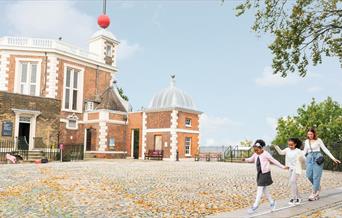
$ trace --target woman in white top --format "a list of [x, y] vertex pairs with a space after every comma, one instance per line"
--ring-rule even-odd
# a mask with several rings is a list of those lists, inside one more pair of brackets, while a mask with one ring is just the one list
[[289, 167], [289, 182], [291, 189], [291, 197], [289, 203], [290, 205], [299, 204], [300, 204], [301, 201], [298, 190], [297, 181], [298, 176], [301, 174], [305, 164], [305, 158], [302, 150], [300, 150], [302, 143], [298, 138], [291, 138], [289, 139], [288, 140], [288, 147], [282, 150], [278, 147], [280, 146], [274, 145], [274, 146], [277, 152], [281, 155], [285, 155], [285, 166]]
[[312, 193], [309, 197], [309, 201], [319, 200], [320, 185], [320, 182], [322, 174], [323, 169], [323, 165], [321, 149], [324, 150], [322, 151], [337, 164], [341, 163], [339, 160], [334, 157], [324, 144], [322, 140], [318, 138], [315, 130], [314, 128], [308, 130], [307, 135], [307, 139], [305, 142], [304, 151], [303, 151], [306, 156], [306, 166], [307, 164], [306, 173], [307, 177], [311, 183], [312, 185]]

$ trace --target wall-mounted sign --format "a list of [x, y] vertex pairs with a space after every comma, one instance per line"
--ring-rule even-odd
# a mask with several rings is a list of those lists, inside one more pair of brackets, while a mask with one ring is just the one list
[[114, 138], [110, 138], [109, 143], [109, 147], [114, 147], [115, 146], [115, 142]]
[[13, 122], [7, 121], [6, 121], [2, 123], [2, 136], [12, 136], [13, 132]]

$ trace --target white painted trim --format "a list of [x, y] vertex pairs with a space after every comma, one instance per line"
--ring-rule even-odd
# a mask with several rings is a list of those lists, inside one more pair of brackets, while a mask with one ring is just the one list
[[[84, 76], [85, 68], [70, 64], [66, 64], [65, 62], [64, 67], [64, 74], [63, 89], [62, 94], [63, 92], [62, 101], [62, 111], [69, 112], [83, 113], [83, 102]], [[77, 110], [75, 110], [65, 109], [65, 95], [66, 79], [67, 67], [74, 69], [79, 70], [78, 85], [78, 95]], [[70, 94], [71, 96], [72, 94], [72, 88]], [[70, 103], [71, 106], [72, 104], [72, 102], [68, 102]], [[71, 84], [73, 82], [72, 80]]]
[[94, 69], [98, 66], [99, 66], [99, 70], [102, 71], [111, 73], [119, 71], [118, 70], [118, 68], [113, 66], [101, 63], [92, 62], [86, 61], [80, 58], [69, 56], [71, 55], [65, 55], [48, 49], [44, 50], [37, 51], [28, 49], [24, 50], [10, 49], [2, 49], [1, 44], [0, 46], [0, 50], [1, 50], [11, 55], [33, 56], [35, 56], [40, 57], [45, 56], [45, 52], [49, 54], [55, 54], [61, 60], [63, 60], [75, 63], [87, 67], [94, 68]]
[[134, 158], [134, 136], [135, 138], [134, 133], [134, 129], [132, 129], [131, 132], [131, 158]]
[[74, 120], [76, 121], [76, 127], [74, 128], [69, 126], [69, 121], [70, 119], [61, 118], [60, 121], [61, 122], [65, 123], [66, 129], [71, 130], [78, 130], [79, 128], [78, 127], [79, 121], [78, 120]]
[[178, 119], [178, 112], [177, 110], [173, 110], [171, 114], [171, 126], [170, 130], [171, 138], [170, 148], [171, 146], [170, 154], [170, 158], [174, 160], [176, 160], [177, 151], [178, 147], [178, 141], [177, 137], [178, 137], [177, 133]]
[[[92, 124], [101, 122], [101, 120], [97, 119], [98, 120], [93, 120], [79, 121], [79, 123], [84, 124]], [[113, 120], [110, 120], [106, 121], [106, 123], [114, 124], [123, 125], [124, 125], [128, 124], [124, 121], [117, 121]]]
[[143, 111], [142, 118], [142, 153], [141, 155], [142, 159], [145, 159], [146, 145], [146, 137], [147, 131], [146, 133], [147, 125], [147, 114], [144, 112]]
[[58, 69], [59, 63], [58, 58], [57, 56], [53, 54], [49, 54], [48, 56], [47, 71], [47, 80], [46, 84], [47, 88], [47, 97], [54, 98], [56, 98], [58, 93], [58, 75], [59, 67]]
[[0, 62], [0, 90], [3, 91], [8, 91], [8, 80], [9, 64], [9, 60], [10, 56], [7, 52], [3, 51], [1, 51], [0, 54], [1, 57]]
[[[22, 94], [23, 95], [27, 95], [31, 96], [30, 94], [20, 93], [20, 84], [21, 86], [20, 75], [21, 71], [20, 62], [33, 62], [37, 63], [37, 71], [36, 80], [37, 78], [36, 85], [35, 96], [41, 96], [41, 86], [40, 88], [41, 82], [41, 77], [42, 73], [41, 70], [42, 59], [41, 57], [33, 58], [17, 58], [16, 56], [15, 61], [15, 72], [14, 89], [14, 93]], [[30, 75], [32, 75], [28, 73], [29, 72], [31, 71], [28, 66], [27, 72], [27, 76], [28, 82], [30, 79]], [[30, 84], [28, 88], [30, 89]]]
[[84, 149], [84, 153], [86, 153], [87, 141], [87, 128], [84, 128], [84, 147], [83, 145]]
[[150, 113], [155, 112], [159, 112], [170, 111], [170, 112], [175, 110], [178, 111], [190, 113], [197, 114], [202, 114], [202, 112], [200, 111], [195, 110], [191, 109], [176, 107], [170, 107], [168, 108], [145, 108], [141, 111], [143, 111], [147, 113], [152, 112]]
[[0, 49], [16, 50], [27, 51], [50, 52], [54, 52], [60, 54], [97, 65], [105, 66], [107, 68], [111, 68], [115, 71], [115, 67], [105, 64], [104, 59], [100, 59], [102, 58], [96, 54], [86, 51], [71, 45], [62, 41], [55, 40], [49, 39], [29, 38], [19, 37], [10, 37], [6, 36], [1, 38], [0, 39]]
[[170, 132], [174, 131], [178, 133], [184, 133], [195, 134], [199, 134], [200, 132], [200, 131], [185, 129], [175, 128], [177, 129], [169, 128], [156, 128], [154, 129], [148, 129], [145, 131], [149, 133], [158, 132]]
[[15, 139], [18, 137], [19, 133], [19, 129], [20, 117], [21, 115], [25, 115], [30, 117], [30, 131], [29, 146], [29, 150], [33, 150], [34, 148], [34, 139], [36, 131], [36, 119], [41, 113], [40, 111], [26, 110], [16, 109], [12, 109], [12, 110], [15, 114], [15, 130], [14, 135]]

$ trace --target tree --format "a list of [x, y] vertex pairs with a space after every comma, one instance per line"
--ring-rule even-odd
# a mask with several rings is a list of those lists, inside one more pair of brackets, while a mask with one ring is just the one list
[[297, 70], [301, 76], [307, 75], [307, 67], [311, 58], [312, 65], [322, 64], [322, 56], [334, 56], [338, 58], [342, 66], [342, 0], [244, 0], [246, 1], [236, 7], [237, 16], [241, 15], [251, 8], [255, 8], [255, 22], [251, 29], [258, 33], [269, 33], [274, 36], [274, 40], [269, 47], [273, 55], [273, 65], [274, 73], [286, 77], [289, 73]]
[[319, 135], [323, 140], [327, 146], [331, 146], [337, 142], [342, 140], [342, 109], [341, 105], [337, 102], [328, 97], [324, 102], [317, 103], [314, 98], [309, 105], [304, 105], [297, 110], [297, 114], [294, 116], [289, 116], [285, 118], [280, 118], [278, 121], [277, 130], [277, 134], [273, 144], [285, 145], [289, 137], [297, 137], [303, 140], [306, 138], [306, 132], [309, 128], [314, 127]]
[[118, 91], [120, 95], [122, 98], [123, 99], [127, 101], [129, 101], [129, 99], [124, 93], [123, 89], [122, 88], [118, 88]]
[[253, 141], [246, 139], [240, 142], [240, 144], [241, 146], [246, 147], [251, 147], [253, 143]]

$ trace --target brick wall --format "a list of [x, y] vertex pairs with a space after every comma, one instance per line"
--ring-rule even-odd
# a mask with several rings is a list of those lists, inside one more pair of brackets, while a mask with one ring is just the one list
[[191, 137], [192, 141], [191, 144], [191, 157], [195, 157], [193, 156], [198, 152], [199, 146], [198, 148], [199, 139], [199, 135], [197, 134], [181, 133], [177, 133], [178, 146], [179, 156], [181, 158], [186, 158], [185, 153], [185, 138], [187, 137]]
[[[179, 111], [178, 114], [178, 126], [177, 128], [192, 130], [198, 131], [199, 129], [199, 118], [198, 114], [191, 113]], [[191, 119], [192, 124], [191, 127], [187, 127], [185, 126], [185, 122], [187, 118]]]
[[109, 146], [109, 140], [114, 137], [115, 143], [114, 151], [126, 151], [127, 148], [126, 143], [126, 135], [127, 127], [126, 125], [122, 125], [112, 124], [108, 123], [107, 126], [108, 126], [107, 135], [107, 141]]
[[[13, 108], [17, 109], [28, 110], [40, 111], [42, 113], [37, 117], [36, 128], [36, 137], [43, 137], [44, 143], [49, 144], [57, 144], [57, 140], [59, 127], [59, 121], [60, 101], [52, 99], [30, 96], [23, 95], [10, 93], [6, 92], [0, 92], [0, 123], [1, 121], [0, 130], [2, 127], [2, 122], [7, 121], [13, 122], [13, 134], [12, 139], [14, 136], [15, 115], [12, 110]], [[1, 133], [0, 136], [2, 138]]]
[[126, 133], [126, 144], [127, 148], [128, 156], [131, 156], [132, 155], [131, 150], [132, 134], [132, 130], [137, 129], [139, 129], [139, 157], [141, 157], [142, 151], [142, 112], [138, 112], [136, 113], [129, 113], [128, 116], [128, 125]]
[[[172, 135], [168, 132], [169, 133], [161, 132], [155, 132], [153, 133], [147, 133], [146, 138], [146, 150], [147, 152], [150, 148], [151, 150], [155, 149], [155, 136], [162, 136], [162, 148], [164, 152], [164, 158], [169, 158], [170, 156], [170, 146], [171, 140], [170, 142], [171, 136]], [[165, 143], [167, 143], [167, 147], [165, 147]]]
[[166, 111], [164, 112], [148, 112], [147, 115], [147, 127], [148, 129], [161, 128], [170, 128], [171, 126], [171, 111]]

